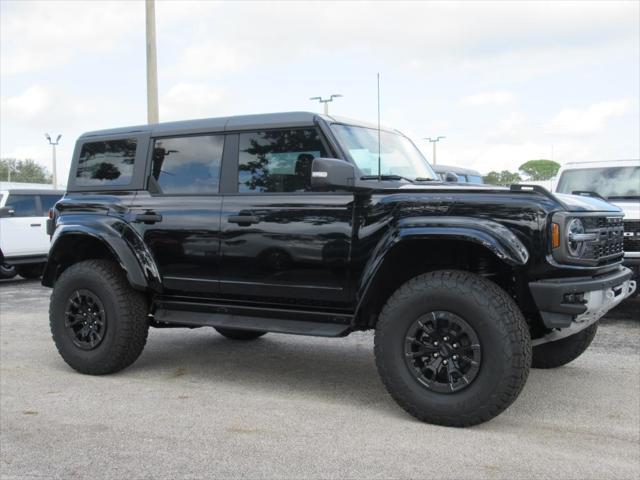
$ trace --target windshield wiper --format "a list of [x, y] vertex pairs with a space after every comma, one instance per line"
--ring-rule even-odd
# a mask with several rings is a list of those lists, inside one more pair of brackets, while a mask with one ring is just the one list
[[422, 177], [418, 177], [413, 180], [415, 181], [421, 182], [434, 181], [438, 181], [438, 179], [432, 178]]
[[386, 180], [403, 180], [407, 181], [411, 183], [414, 183], [414, 181], [406, 177], [394, 174], [383, 174], [379, 176], [377, 175], [366, 175], [359, 178], [362, 180], [379, 180], [377, 179]]

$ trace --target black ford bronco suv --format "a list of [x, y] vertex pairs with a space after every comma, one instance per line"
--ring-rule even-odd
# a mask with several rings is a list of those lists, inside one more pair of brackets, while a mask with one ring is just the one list
[[77, 142], [66, 195], [50, 213], [49, 228], [52, 244], [42, 283], [52, 288], [50, 322], [54, 341], [63, 359], [79, 372], [95, 375], [114, 373], [132, 364], [143, 351], [149, 327], [211, 327], [232, 340], [253, 340], [269, 332], [338, 337], [360, 330], [375, 330], [375, 356], [381, 379], [397, 403], [420, 420], [443, 425], [468, 426], [487, 421], [509, 407], [524, 386], [530, 367], [554, 368], [574, 360], [589, 346], [596, 332], [598, 319], [635, 290], [630, 270], [622, 266], [623, 218], [619, 208], [592, 196], [553, 195], [540, 187], [515, 186], [508, 188], [442, 182], [410, 140], [395, 130], [313, 113], [286, 113], [185, 121], [84, 133]]

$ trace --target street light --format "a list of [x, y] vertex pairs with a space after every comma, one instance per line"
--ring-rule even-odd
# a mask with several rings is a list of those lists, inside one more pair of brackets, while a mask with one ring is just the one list
[[435, 166], [436, 162], [436, 143], [442, 139], [443, 139], [447, 138], [444, 136], [439, 136], [434, 138], [428, 137], [423, 139], [427, 140], [432, 143], [433, 147], [433, 163]]
[[57, 175], [56, 154], [56, 147], [59, 143], [60, 139], [62, 135], [60, 133], [56, 139], [54, 143], [48, 133], [45, 133], [45, 137], [48, 141], [52, 148], [52, 166], [53, 176], [52, 181], [54, 189], [57, 188]]
[[340, 94], [333, 94], [327, 99], [323, 99], [323, 98], [318, 96], [316, 97], [311, 97], [310, 100], [317, 100], [321, 103], [324, 104], [324, 114], [327, 115], [329, 114], [328, 104], [333, 101], [334, 98], [339, 98], [343, 96]]

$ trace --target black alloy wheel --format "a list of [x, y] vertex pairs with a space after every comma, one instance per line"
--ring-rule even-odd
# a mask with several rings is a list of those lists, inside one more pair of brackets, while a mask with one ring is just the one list
[[66, 304], [65, 319], [65, 328], [73, 343], [79, 348], [83, 350], [91, 350], [97, 347], [103, 340], [106, 334], [107, 320], [104, 307], [99, 297], [89, 290], [85, 289], [79, 289], [73, 291], [70, 295]]
[[422, 316], [412, 323], [407, 332], [405, 339], [405, 357], [407, 365], [412, 375], [425, 387], [429, 390], [441, 393], [452, 393], [463, 389], [471, 384], [478, 374], [481, 363], [481, 350], [480, 341], [475, 331], [466, 321], [456, 314], [446, 311], [432, 311]]

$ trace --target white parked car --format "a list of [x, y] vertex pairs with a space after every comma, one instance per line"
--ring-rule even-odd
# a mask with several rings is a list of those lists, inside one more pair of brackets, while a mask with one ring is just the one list
[[571, 162], [564, 165], [559, 171], [554, 183], [554, 191], [561, 193], [576, 193], [586, 195], [593, 192], [605, 198], [610, 202], [622, 209], [624, 213], [624, 264], [634, 270], [636, 279], [640, 278], [640, 160], [624, 160], [581, 162]]
[[43, 188], [39, 189], [9, 188], [0, 186], [0, 278], [10, 278], [18, 274], [25, 278], [38, 278], [41, 274], [46, 261], [50, 245], [50, 239], [46, 231], [46, 223], [49, 209], [64, 195], [64, 191]]

